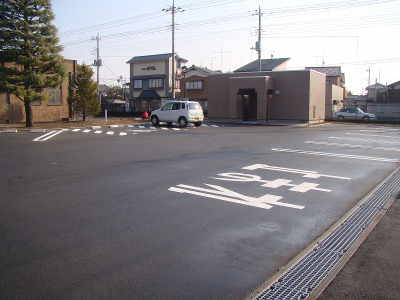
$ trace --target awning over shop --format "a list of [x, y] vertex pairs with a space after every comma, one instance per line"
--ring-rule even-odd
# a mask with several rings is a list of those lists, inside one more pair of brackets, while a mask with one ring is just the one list
[[154, 99], [155, 98], [159, 99], [161, 98], [160, 96], [156, 91], [152, 90], [144, 90], [146, 91], [142, 91], [142, 93], [136, 98], [150, 98]]

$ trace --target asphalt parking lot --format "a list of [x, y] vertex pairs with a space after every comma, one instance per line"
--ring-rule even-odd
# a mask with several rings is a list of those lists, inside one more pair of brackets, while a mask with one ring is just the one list
[[128, 124], [112, 128], [104, 127], [93, 129], [88, 127], [42, 132], [27, 131], [0, 135], [5, 151], [1, 166], [4, 171], [1, 177], [2, 206], [1, 229], [4, 246], [1, 254], [3, 263], [0, 284], [6, 299], [23, 298], [75, 298], [83, 295], [87, 298], [218, 299], [243, 299], [285, 267], [294, 258], [322, 235], [390, 174], [398, 165], [400, 132], [395, 128], [364, 124], [360, 125], [332, 124], [305, 127], [236, 125], [219, 123], [207, 123], [200, 127], [151, 126], [147, 124]]

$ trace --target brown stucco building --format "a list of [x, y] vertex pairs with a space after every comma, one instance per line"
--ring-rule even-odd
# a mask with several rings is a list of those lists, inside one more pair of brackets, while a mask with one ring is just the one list
[[260, 123], [270, 120], [290, 120], [313, 121], [325, 119], [325, 104], [326, 78], [325, 74], [311, 70], [300, 70], [292, 71], [285, 70], [281, 71], [242, 72], [208, 75], [208, 115], [209, 119], [217, 118], [228, 119], [236, 121], [256, 121]]
[[326, 76], [326, 81], [325, 110], [325, 119], [329, 120], [335, 117], [335, 111], [339, 111], [343, 106], [343, 101], [347, 96], [347, 92], [344, 87], [345, 81], [345, 74], [341, 72], [341, 66], [324, 66], [322, 67], [308, 67], [305, 69], [309, 69], [325, 74]]
[[[34, 122], [58, 121], [69, 118], [69, 107], [67, 99], [68, 95], [69, 81], [68, 72], [75, 73], [77, 69], [77, 64], [76, 60], [72, 60], [64, 59], [67, 74], [64, 79], [63, 83], [57, 88], [44, 90], [44, 92], [48, 93], [52, 96], [46, 101], [40, 101], [32, 103], [33, 118]], [[25, 114], [24, 103], [15, 96], [11, 94], [3, 93], [0, 103], [0, 123], [18, 123], [25, 122]]]
[[180, 98], [187, 98], [191, 100], [199, 102], [203, 109], [205, 115], [207, 115], [208, 105], [208, 75], [213, 74], [221, 74], [221, 71], [216, 71], [210, 70], [206, 68], [193, 65], [188, 68], [184, 67], [181, 78], [181, 89]]

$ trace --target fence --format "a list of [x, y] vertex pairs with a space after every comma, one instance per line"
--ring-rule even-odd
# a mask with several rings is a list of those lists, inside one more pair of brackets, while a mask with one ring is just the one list
[[368, 103], [364, 105], [356, 104], [348, 104], [343, 107], [346, 108], [360, 108], [362, 111], [373, 114], [377, 117], [378, 121], [399, 122], [400, 122], [400, 103]]

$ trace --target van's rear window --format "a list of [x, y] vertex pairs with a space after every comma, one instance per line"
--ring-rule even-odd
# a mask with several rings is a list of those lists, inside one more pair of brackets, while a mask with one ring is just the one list
[[195, 110], [201, 109], [200, 105], [197, 103], [188, 103], [189, 107], [189, 109], [194, 109], [192, 110], [197, 109]]

